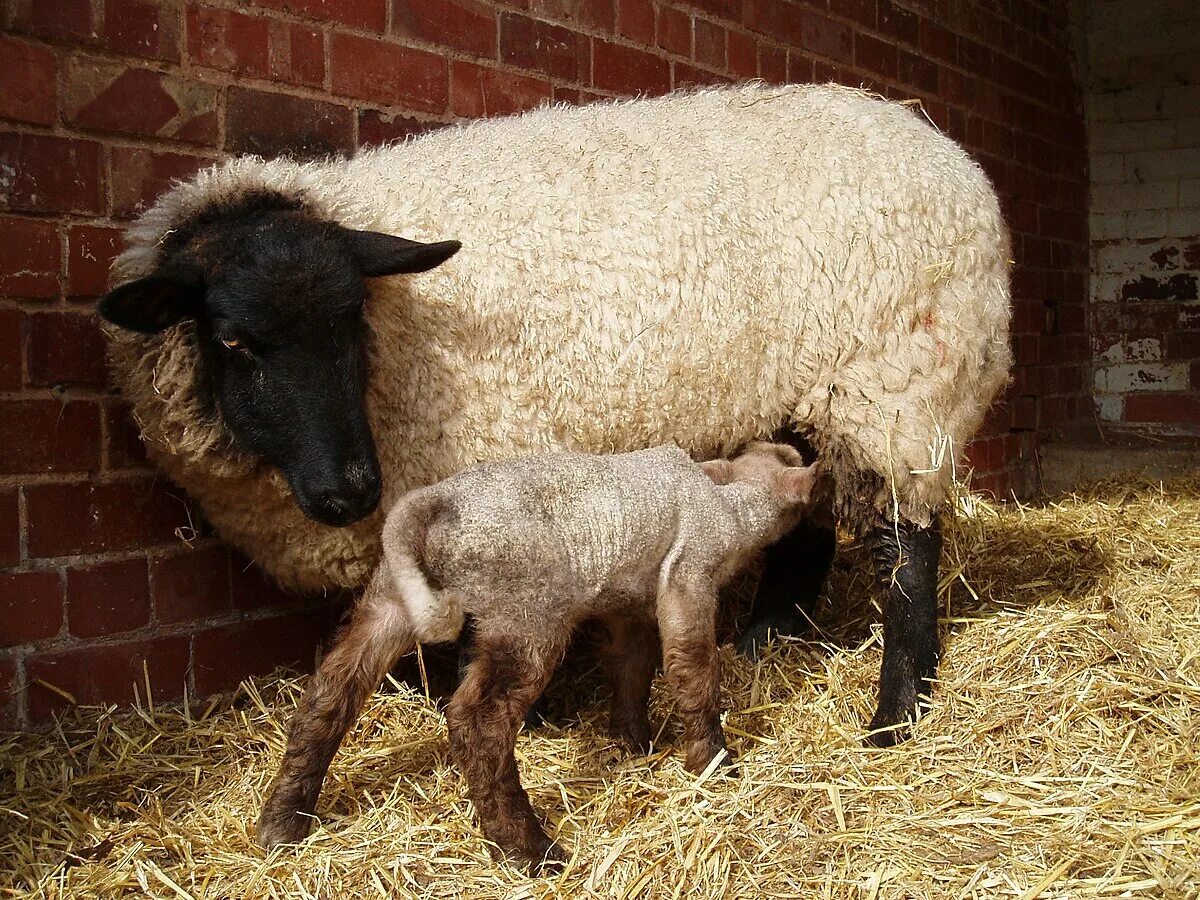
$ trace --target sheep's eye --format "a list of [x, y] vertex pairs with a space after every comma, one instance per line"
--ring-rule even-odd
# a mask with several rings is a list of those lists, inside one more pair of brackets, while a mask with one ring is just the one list
[[234, 338], [232, 339], [222, 339], [223, 346], [230, 350], [239, 351], [243, 351], [246, 349], [244, 344], [239, 339]]

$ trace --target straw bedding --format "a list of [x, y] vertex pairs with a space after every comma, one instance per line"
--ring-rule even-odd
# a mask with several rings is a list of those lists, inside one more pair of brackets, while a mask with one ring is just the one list
[[[948, 536], [943, 596], [948, 634], [936, 707], [918, 726], [915, 740], [891, 752], [861, 747], [862, 725], [870, 716], [880, 652], [865, 555], [853, 544], [841, 556], [819, 617], [820, 639], [777, 647], [755, 666], [724, 650], [728, 737], [742, 758], [738, 779], [688, 776], [674, 751], [676, 722], [667, 717], [660, 754], [630, 759], [605, 734], [596, 682], [575, 678], [565, 702], [575, 719], [520, 737], [518, 758], [538, 809], [550, 812], [561, 844], [577, 852], [564, 875], [546, 881], [492, 863], [473, 825], [436, 706], [408, 687], [379, 693], [335, 763], [321, 805], [322, 826], [301, 848], [263, 855], [249, 829], [282, 750], [283, 728], [302, 684], [288, 678], [255, 680], [230, 701], [135, 710], [79, 710], [48, 733], [13, 736], [0, 745], [0, 896], [91, 897], [856, 897], [1197, 897], [1200, 886], [1200, 472], [1159, 485], [1129, 479], [1105, 482], [1043, 504], [1008, 509], [965, 496]], [[657, 692], [657, 722], [669, 714], [669, 697]]]

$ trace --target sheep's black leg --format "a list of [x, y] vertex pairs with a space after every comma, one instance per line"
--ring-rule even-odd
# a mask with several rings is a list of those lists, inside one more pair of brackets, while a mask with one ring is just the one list
[[805, 521], [769, 548], [749, 622], [738, 644], [739, 652], [752, 659], [773, 635], [797, 636], [807, 632], [820, 593], [833, 561], [837, 538], [833, 528]]
[[940, 523], [936, 517], [929, 527], [921, 528], [906, 522], [881, 521], [874, 529], [871, 543], [877, 577], [884, 594], [884, 650], [880, 679], [878, 708], [872, 721], [868, 743], [881, 747], [890, 746], [908, 737], [908, 727], [918, 716], [923, 694], [927, 699], [936, 671], [940, 652], [937, 625], [937, 600], [938, 566], [942, 543]]

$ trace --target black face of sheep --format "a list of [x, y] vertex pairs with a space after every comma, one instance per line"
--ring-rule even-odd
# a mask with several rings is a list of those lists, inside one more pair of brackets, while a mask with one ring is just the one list
[[334, 526], [346, 526], [370, 514], [379, 505], [381, 474], [364, 407], [364, 331], [362, 306], [367, 294], [364, 278], [425, 271], [445, 261], [459, 249], [457, 241], [424, 244], [380, 233], [350, 230], [315, 218], [290, 204], [268, 197], [204, 213], [169, 235], [156, 273], [118, 287], [100, 301], [100, 314], [113, 324], [139, 332], [156, 333], [185, 320], [194, 320], [199, 354], [199, 394], [216, 405], [242, 449], [280, 468], [303, 512], [312, 519]]

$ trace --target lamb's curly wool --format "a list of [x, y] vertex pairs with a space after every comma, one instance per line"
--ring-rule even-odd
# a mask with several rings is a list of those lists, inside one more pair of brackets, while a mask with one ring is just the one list
[[[480, 460], [554, 448], [620, 452], [674, 441], [699, 457], [716, 455], [789, 424], [808, 434], [837, 480], [839, 512], [853, 525], [884, 509], [923, 525], [947, 497], [956, 458], [1007, 375], [1009, 241], [994, 192], [978, 164], [909, 108], [836, 86], [772, 87], [750, 84], [651, 99], [542, 109], [516, 117], [466, 124], [343, 160], [304, 163], [243, 157], [221, 163], [171, 190], [131, 228], [113, 283], [151, 273], [165, 232], [209, 203], [262, 187], [301, 197], [312, 211], [345, 225], [426, 240], [459, 239], [463, 251], [429, 274], [375, 280], [365, 312], [373, 335], [368, 410], [385, 479], [384, 509], [411, 487], [436, 481]], [[185, 325], [156, 336], [114, 333], [112, 362], [154, 458], [200, 502], [216, 527], [286, 585], [307, 588], [359, 585], [378, 554], [379, 515], [343, 530], [304, 519], [280, 475], [236, 454], [220, 421], [206, 416], [193, 393], [194, 337]]]

